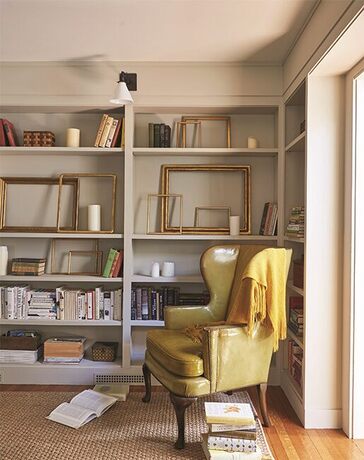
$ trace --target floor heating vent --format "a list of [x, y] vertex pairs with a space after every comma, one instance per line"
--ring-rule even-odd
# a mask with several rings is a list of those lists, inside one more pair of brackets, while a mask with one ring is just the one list
[[129, 384], [144, 384], [144, 380], [143, 376], [139, 375], [126, 375], [106, 374], [95, 374], [94, 377], [94, 384], [120, 383]]

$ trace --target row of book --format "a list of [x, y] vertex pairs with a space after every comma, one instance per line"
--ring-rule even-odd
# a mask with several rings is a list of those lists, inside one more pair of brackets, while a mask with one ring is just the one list
[[264, 206], [261, 222], [260, 226], [259, 235], [263, 235], [270, 236], [276, 235], [277, 231], [278, 211], [278, 207], [277, 203], [266, 202]]
[[208, 426], [208, 433], [202, 435], [202, 448], [207, 459], [242, 459], [247, 458], [257, 460], [262, 459], [262, 452], [257, 442], [257, 423], [252, 409], [250, 403], [227, 403], [205, 402], [205, 408], [206, 422]]
[[303, 296], [290, 296], [289, 301], [289, 316], [288, 327], [299, 337], [303, 336], [304, 319], [303, 312]]
[[168, 287], [158, 288], [147, 286], [140, 286], [132, 288], [131, 307], [131, 320], [164, 320], [164, 309], [166, 306], [187, 305], [206, 305], [209, 300], [209, 292], [197, 293], [186, 293], [180, 292], [180, 288], [176, 287]]
[[158, 124], [152, 123], [148, 123], [149, 135], [149, 147], [171, 147], [171, 127], [163, 123]]
[[300, 238], [304, 238], [305, 214], [305, 208], [302, 206], [299, 206], [291, 208], [290, 215], [286, 230], [286, 235], [288, 236]]
[[18, 144], [13, 124], [8, 120], [3, 118], [0, 118], [0, 146], [17, 146]]
[[113, 278], [121, 276], [123, 259], [123, 250], [117, 250], [113, 248], [110, 248], [108, 254], [104, 267], [103, 272], [103, 277], [108, 278]]
[[119, 119], [111, 117], [107, 114], [103, 114], [98, 128], [97, 133], [94, 144], [94, 147], [111, 148], [113, 147], [124, 146], [125, 128], [125, 123], [123, 118]]
[[288, 340], [288, 369], [289, 373], [295, 382], [302, 388], [302, 377], [303, 355], [303, 351], [299, 345], [293, 340]]
[[122, 317], [122, 289], [106, 290], [101, 286], [86, 291], [81, 289], [60, 286], [55, 289], [33, 289], [28, 285], [20, 286], [0, 286], [0, 318], [11, 320], [17, 319], [72, 320], [116, 320], [121, 321]]
[[11, 264], [11, 272], [13, 275], [26, 276], [40, 276], [45, 274], [46, 258], [13, 258]]

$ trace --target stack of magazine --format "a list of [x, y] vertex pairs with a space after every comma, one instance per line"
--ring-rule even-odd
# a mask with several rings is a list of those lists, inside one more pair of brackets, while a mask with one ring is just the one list
[[207, 459], [232, 459], [236, 460], [241, 459], [259, 460], [263, 458], [261, 450], [257, 444], [257, 434], [255, 418], [250, 404], [246, 403], [224, 403], [206, 402], [205, 407], [206, 419], [209, 429], [208, 433], [202, 435], [202, 447]]

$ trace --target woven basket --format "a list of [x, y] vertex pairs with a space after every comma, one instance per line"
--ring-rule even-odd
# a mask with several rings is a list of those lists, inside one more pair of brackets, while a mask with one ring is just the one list
[[106, 361], [108, 362], [115, 361], [117, 353], [118, 346], [118, 342], [95, 342], [92, 347], [92, 360], [95, 361]]

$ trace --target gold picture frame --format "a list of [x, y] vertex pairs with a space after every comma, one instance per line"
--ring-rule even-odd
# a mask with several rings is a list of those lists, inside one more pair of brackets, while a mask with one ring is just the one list
[[216, 212], [214, 211], [227, 212], [228, 222], [229, 224], [229, 219], [231, 215], [231, 207], [213, 206], [207, 206], [203, 207], [197, 207], [195, 208], [194, 221], [194, 227], [199, 227], [199, 215], [200, 211], [211, 211]]
[[[62, 238], [58, 238], [56, 239], [52, 239], [51, 246], [51, 274], [64, 275], [62, 274], [71, 275], [94, 276], [101, 276], [102, 270], [102, 264], [103, 252], [99, 250], [99, 242], [97, 239], [87, 240], [94, 244], [94, 250], [68, 250], [67, 253], [68, 257], [67, 266], [67, 272], [57, 271], [56, 266], [56, 244], [62, 241], [65, 242], [75, 241], [80, 242], [76, 239]], [[95, 255], [95, 270], [86, 272], [72, 272], [72, 255]]]
[[184, 121], [177, 121], [176, 125], [176, 147], [180, 147], [185, 148], [187, 147], [186, 142], [186, 133], [187, 125], [192, 125], [196, 128], [196, 132], [198, 141], [198, 146], [196, 147], [201, 147], [201, 140], [202, 136], [201, 131], [201, 121], [199, 120], [188, 120]]
[[[251, 234], [251, 169], [249, 165], [245, 165], [193, 164], [166, 164], [161, 166], [162, 182], [162, 194], [169, 195], [171, 190], [170, 183], [170, 175], [174, 172], [205, 172], [209, 173], [220, 172], [241, 172], [243, 184], [243, 208], [241, 211], [241, 220], [242, 224], [240, 230], [240, 234]], [[193, 226], [182, 226], [182, 234], [229, 234], [230, 230], [229, 227], [203, 227], [197, 228]], [[163, 233], [179, 233], [180, 231], [178, 227], [169, 226], [169, 215], [168, 202], [162, 200], [161, 214], [162, 230]]]
[[151, 204], [151, 200], [153, 197], [158, 198], [162, 198], [162, 207], [165, 206], [165, 202], [170, 198], [178, 198], [180, 203], [179, 214], [179, 233], [182, 234], [183, 222], [182, 224], [183, 208], [183, 194], [148, 194], [147, 199], [147, 223], [146, 234], [163, 234], [163, 221], [161, 218], [161, 228], [160, 232], [152, 232], [150, 229], [150, 220]]
[[226, 146], [227, 148], [231, 148], [231, 117], [229, 116], [216, 116], [214, 115], [210, 116], [204, 115], [206, 116], [182, 116], [181, 118], [181, 122], [206, 121], [225, 121], [226, 125]]
[[[56, 226], [30, 226], [8, 225], [6, 223], [6, 212], [8, 201], [8, 185], [34, 185], [59, 186], [59, 179], [50, 177], [2, 177], [0, 180], [0, 190], [1, 194], [0, 201], [0, 205], [1, 209], [0, 214], [0, 231], [25, 232], [57, 232], [59, 227], [58, 222], [58, 216], [56, 216]], [[75, 230], [77, 223], [77, 203], [79, 191], [79, 182], [77, 178], [71, 177], [64, 180], [64, 185], [71, 186], [73, 187], [73, 197], [72, 222], [70, 227], [65, 227], [61, 228], [61, 231], [68, 232]]]
[[[115, 232], [116, 197], [116, 191], [117, 177], [115, 174], [105, 173], [64, 173], [59, 175], [58, 183], [59, 185], [58, 196], [57, 219], [57, 232], [64, 233], [78, 233], [101, 234], [111, 234]], [[62, 196], [62, 188], [66, 180], [73, 178], [78, 180], [85, 177], [94, 178], [110, 178], [112, 182], [111, 211], [110, 224], [110, 228], [106, 230], [95, 231], [91, 230], [79, 230], [79, 205], [80, 185], [77, 191], [76, 216], [76, 224], [74, 230], [65, 230], [60, 227]]]

